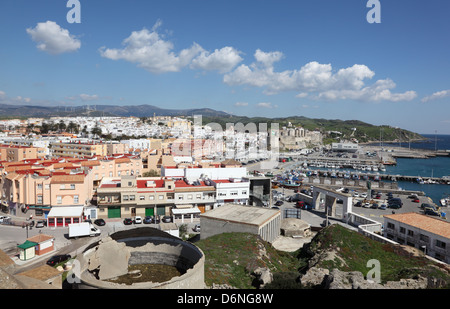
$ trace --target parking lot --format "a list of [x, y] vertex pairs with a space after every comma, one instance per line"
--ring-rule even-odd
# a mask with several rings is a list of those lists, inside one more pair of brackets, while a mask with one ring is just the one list
[[[395, 213], [405, 213], [409, 212], [424, 213], [420, 207], [422, 203], [426, 203], [431, 204], [429, 198], [425, 196], [418, 196], [416, 201], [407, 194], [392, 193], [392, 198], [400, 198], [403, 204], [401, 208], [393, 209], [388, 207], [388, 197], [387, 193], [380, 193], [379, 198], [368, 199], [368, 198], [361, 197], [361, 193], [368, 193], [361, 190], [358, 193], [358, 197], [353, 197], [353, 203], [352, 212], [356, 214], [364, 216], [384, 224], [384, 215]], [[318, 222], [322, 223], [325, 217], [323, 202], [319, 209], [307, 210], [302, 210], [301, 213], [302, 219], [312, 225], [316, 225]], [[286, 201], [287, 198], [296, 195], [293, 189], [279, 188], [274, 190], [281, 193], [279, 198], [274, 198], [274, 202], [281, 199], [284, 203], [280, 206], [276, 206], [282, 211], [287, 208], [295, 208], [296, 202], [292, 202]], [[338, 201], [336, 204], [336, 209], [337, 219], [340, 219], [342, 212], [342, 205]], [[369, 208], [373, 204], [369, 203], [370, 206], [364, 205], [370, 200], [378, 204], [378, 208]], [[349, 194], [354, 195], [355, 190], [349, 190]], [[380, 205], [386, 205], [386, 209], [380, 209]], [[356, 202], [361, 202], [361, 206], [355, 206]], [[440, 210], [446, 213], [446, 206]], [[308, 187], [302, 187], [302, 189], [310, 189], [309, 185]]]

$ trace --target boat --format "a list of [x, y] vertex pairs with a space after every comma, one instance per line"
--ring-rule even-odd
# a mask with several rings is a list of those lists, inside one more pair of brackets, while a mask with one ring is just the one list
[[281, 180], [280, 185], [288, 188], [297, 188], [301, 186], [301, 183], [299, 183], [291, 179], [283, 181], [282, 182]]
[[440, 203], [442, 207], [446, 207], [446, 206], [450, 205], [450, 196], [447, 196], [447, 197], [440, 199]]

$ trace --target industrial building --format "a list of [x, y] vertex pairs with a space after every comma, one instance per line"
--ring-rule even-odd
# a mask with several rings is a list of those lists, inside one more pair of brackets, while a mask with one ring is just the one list
[[204, 213], [200, 215], [201, 233], [201, 239], [203, 239], [217, 234], [235, 232], [249, 233], [258, 235], [264, 240], [270, 242], [274, 241], [280, 234], [281, 220], [281, 212], [277, 209], [231, 204], [226, 204]]

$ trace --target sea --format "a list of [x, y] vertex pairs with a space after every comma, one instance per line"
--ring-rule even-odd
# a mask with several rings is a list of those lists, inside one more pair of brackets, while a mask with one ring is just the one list
[[[438, 156], [433, 158], [421, 159], [397, 158], [397, 166], [386, 166], [386, 172], [383, 173], [423, 177], [424, 176], [431, 176], [435, 177], [450, 176], [450, 157], [444, 157]], [[450, 150], [450, 135], [436, 134], [422, 134], [426, 139], [426, 140], [407, 143], [387, 143], [383, 142], [383, 147], [409, 147], [413, 149], [442, 150]], [[450, 185], [438, 184], [420, 184], [416, 182], [402, 181], [398, 181], [398, 187], [405, 190], [424, 191], [427, 197], [431, 198], [434, 203], [440, 206], [440, 199], [441, 199], [450, 195]]]

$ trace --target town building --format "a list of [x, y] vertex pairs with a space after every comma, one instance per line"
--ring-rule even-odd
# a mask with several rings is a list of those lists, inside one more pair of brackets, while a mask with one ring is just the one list
[[201, 240], [211, 236], [223, 233], [233, 233], [237, 232], [248, 233], [258, 235], [264, 240], [270, 242], [274, 241], [280, 234], [281, 220], [281, 212], [277, 209], [238, 205], [234, 204], [226, 204], [200, 215], [201, 233]]
[[0, 145], [0, 161], [20, 161], [28, 159], [37, 159], [38, 157], [38, 148], [30, 146], [7, 145], [3, 144], [4, 145]]
[[385, 221], [384, 226], [384, 237], [391, 239], [403, 245], [408, 245], [424, 251], [428, 255], [449, 264], [450, 262], [450, 223], [440, 219], [417, 213], [409, 212], [411, 213], [393, 214], [384, 216]]
[[106, 156], [108, 153], [108, 144], [99, 142], [91, 141], [80, 141], [76, 141], [62, 142], [64, 141], [54, 142], [50, 143], [51, 155], [55, 157], [68, 157], [77, 158], [99, 156]]

